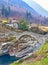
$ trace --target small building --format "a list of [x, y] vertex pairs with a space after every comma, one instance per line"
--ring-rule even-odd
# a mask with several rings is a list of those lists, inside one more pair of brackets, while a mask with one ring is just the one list
[[14, 28], [18, 29], [18, 23], [16, 22], [14, 22], [13, 25]]
[[11, 23], [17, 23], [20, 22], [15, 19], [11, 19], [10, 22]]
[[12, 19], [10, 22], [12, 25], [13, 23], [13, 28], [19, 29], [18, 28], [18, 21], [16, 19]]

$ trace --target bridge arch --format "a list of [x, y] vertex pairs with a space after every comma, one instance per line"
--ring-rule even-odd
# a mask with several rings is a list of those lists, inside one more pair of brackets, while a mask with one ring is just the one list
[[20, 40], [22, 38], [29, 38], [33, 40], [33, 39], [36, 40], [37, 40], [36, 36], [35, 36], [30, 33], [27, 33], [26, 32], [22, 33], [22, 34], [18, 36], [18, 40]]

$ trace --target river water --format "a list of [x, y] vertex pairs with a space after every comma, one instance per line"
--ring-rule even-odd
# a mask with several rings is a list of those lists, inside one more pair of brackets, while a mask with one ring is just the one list
[[18, 58], [14, 56], [10, 57], [12, 56], [9, 56], [9, 54], [5, 54], [5, 55], [0, 56], [0, 65], [9, 65], [15, 61], [19, 59], [20, 58]]

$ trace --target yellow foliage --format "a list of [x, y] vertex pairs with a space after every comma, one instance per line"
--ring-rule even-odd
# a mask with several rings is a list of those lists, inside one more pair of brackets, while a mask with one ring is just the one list
[[4, 19], [3, 18], [2, 23], [5, 23], [9, 21], [6, 19]]

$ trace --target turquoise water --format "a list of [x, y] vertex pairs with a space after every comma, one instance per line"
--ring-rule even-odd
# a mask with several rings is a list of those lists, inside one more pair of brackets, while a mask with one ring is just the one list
[[9, 54], [4, 55], [0, 56], [0, 65], [8, 65], [19, 59], [20, 58], [18, 58], [14, 56], [10, 57], [12, 56], [9, 56]]

